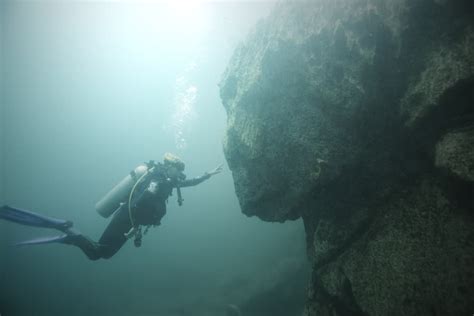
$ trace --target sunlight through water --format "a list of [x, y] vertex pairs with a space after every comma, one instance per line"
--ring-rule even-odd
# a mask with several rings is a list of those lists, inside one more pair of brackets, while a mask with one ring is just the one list
[[[185, 64], [184, 69], [177, 74], [175, 78], [174, 87], [173, 112], [168, 123], [163, 127], [167, 132], [172, 134], [175, 144], [176, 149], [183, 150], [187, 147], [186, 135], [191, 132], [191, 124], [197, 117], [196, 106], [196, 102], [198, 95], [198, 88], [196, 83], [192, 82], [191, 77], [198, 65], [196, 56], [192, 56], [189, 61]], [[180, 1], [164, 1], [160, 4], [165, 5], [172, 21], [173, 32], [180, 35], [176, 38], [183, 43], [184, 50], [194, 51], [197, 46], [201, 45], [201, 40], [209, 30], [209, 12], [206, 10], [205, 1], [195, 0], [182, 0]], [[159, 25], [154, 26], [159, 28]]]

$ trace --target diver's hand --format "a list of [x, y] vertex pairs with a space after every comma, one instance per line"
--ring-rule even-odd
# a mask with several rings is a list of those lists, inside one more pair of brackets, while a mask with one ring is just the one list
[[206, 175], [212, 176], [217, 174], [221, 172], [222, 172], [223, 168], [223, 164], [220, 165], [214, 169], [208, 172], [206, 172]]

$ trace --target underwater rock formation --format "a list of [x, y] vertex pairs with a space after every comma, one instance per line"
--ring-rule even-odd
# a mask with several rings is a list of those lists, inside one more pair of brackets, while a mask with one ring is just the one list
[[243, 214], [267, 221], [283, 221], [303, 218], [306, 231], [308, 256], [313, 268], [305, 315], [471, 315], [474, 311], [474, 3], [470, 0], [447, 1], [423, 0], [314, 0], [281, 2], [267, 19], [259, 23], [246, 41], [234, 53], [220, 85], [221, 96], [228, 118], [224, 149]]

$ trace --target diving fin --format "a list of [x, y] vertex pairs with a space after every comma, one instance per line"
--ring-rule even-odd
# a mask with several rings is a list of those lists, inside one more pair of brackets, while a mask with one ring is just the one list
[[38, 227], [57, 229], [66, 233], [74, 224], [70, 221], [64, 220], [38, 214], [31, 211], [15, 208], [7, 205], [3, 205], [5, 206], [0, 207], [0, 219], [6, 220], [24, 225]]
[[71, 228], [64, 230], [65, 234], [60, 235], [56, 236], [45, 237], [41, 237], [16, 243], [15, 246], [39, 245], [44, 244], [54, 243], [73, 244], [80, 238], [84, 237], [78, 230]]
[[47, 237], [42, 237], [29, 240], [21, 242], [16, 243], [15, 246], [37, 245], [43, 244], [56, 243], [64, 243], [67, 238], [70, 237], [66, 234], [63, 234], [63, 235]]

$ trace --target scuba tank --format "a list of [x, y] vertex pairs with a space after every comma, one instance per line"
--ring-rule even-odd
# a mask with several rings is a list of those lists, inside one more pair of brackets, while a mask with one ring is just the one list
[[120, 205], [122, 203], [126, 201], [132, 189], [137, 182], [148, 170], [148, 166], [145, 164], [141, 164], [131, 171], [129, 175], [124, 178], [112, 189], [103, 197], [96, 203], [95, 207], [97, 212], [103, 217], [108, 218]]

